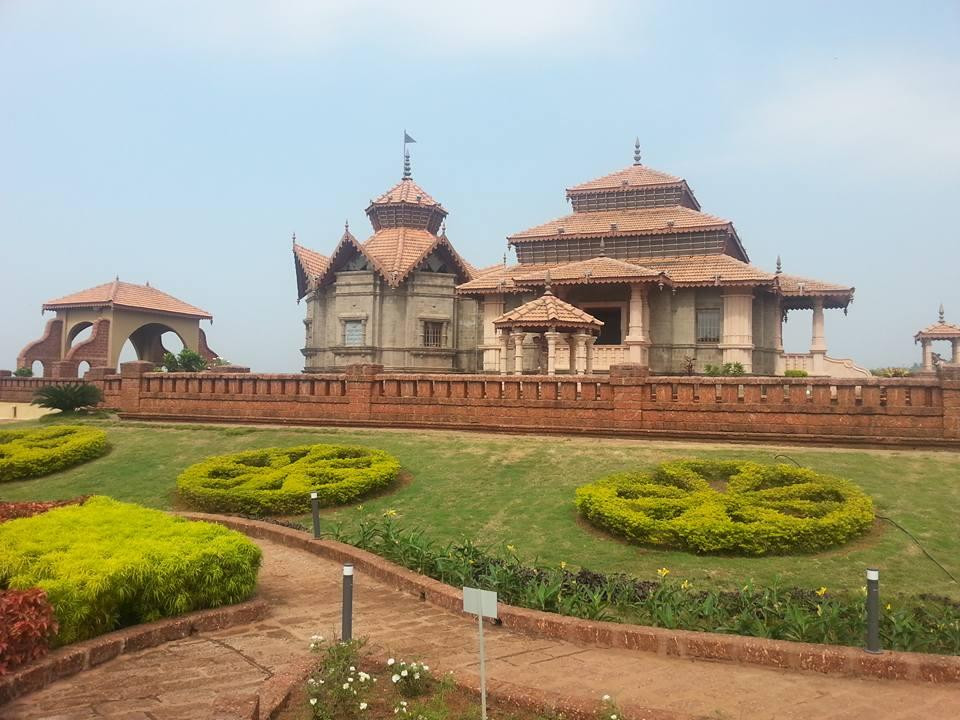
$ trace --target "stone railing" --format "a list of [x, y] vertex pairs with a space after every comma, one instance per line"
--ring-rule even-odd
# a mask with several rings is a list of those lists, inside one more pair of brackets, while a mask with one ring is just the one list
[[[870, 371], [857, 365], [852, 359], [837, 359], [824, 355], [822, 375], [827, 377], [844, 378], [853, 378], [872, 377]], [[801, 370], [815, 376], [814, 357], [812, 353], [783, 353], [784, 370]]]
[[[770, 440], [801, 439], [823, 442], [856, 442], [960, 446], [960, 366], [944, 366], [938, 378], [822, 378], [649, 376], [643, 367], [614, 364], [609, 374], [585, 376], [418, 374], [386, 373], [377, 365], [351, 365], [344, 373], [314, 374], [153, 373], [149, 363], [125, 363], [120, 374], [105, 374], [87, 379], [104, 389], [105, 405], [116, 408], [126, 417], [331, 425], [337, 424], [481, 429], [520, 432], [552, 432]], [[43, 380], [0, 378], [0, 400], [17, 400]]]

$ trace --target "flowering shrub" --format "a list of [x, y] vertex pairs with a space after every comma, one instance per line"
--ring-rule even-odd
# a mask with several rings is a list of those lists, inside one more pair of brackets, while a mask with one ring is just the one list
[[247, 599], [254, 591], [261, 555], [259, 547], [243, 535], [217, 524], [187, 521], [158, 511], [95, 496], [80, 505], [57, 508], [33, 517], [19, 519], [0, 524], [0, 587], [15, 589], [43, 588], [61, 626], [56, 641], [64, 645], [126, 626], [196, 610], [235, 603]]
[[90, 460], [103, 455], [108, 449], [105, 431], [84, 426], [56, 425], [40, 429], [0, 431], [0, 482], [46, 475]]
[[[661, 464], [652, 472], [619, 473], [576, 489], [576, 504], [581, 513], [595, 525], [639, 543], [679, 548], [703, 553], [726, 552], [757, 555], [818, 551], [844, 542], [866, 531], [874, 520], [873, 503], [861, 489], [849, 481], [819, 474], [807, 468], [731, 461], [678, 461]], [[714, 485], [725, 485], [725, 493], [714, 489]]]
[[423, 694], [427, 691], [431, 678], [428, 666], [421, 662], [408, 663], [402, 660], [398, 662], [392, 658], [387, 661], [387, 666], [392, 671], [391, 680], [400, 694], [405, 697], [415, 697]]
[[209, 458], [186, 469], [177, 479], [178, 494], [190, 505], [201, 510], [253, 514], [294, 514], [310, 512], [310, 492], [316, 492], [321, 506], [348, 503], [367, 493], [388, 486], [397, 476], [401, 466], [396, 459], [384, 451], [357, 446], [321, 445], [255, 450]]
[[355, 640], [345, 643], [332, 642], [327, 646], [322, 636], [316, 635], [311, 638], [310, 650], [323, 656], [321, 668], [306, 681], [313, 720], [352, 720], [361, 716], [368, 708], [373, 685], [377, 680], [359, 668], [360, 651], [364, 644], [364, 640]]
[[71, 499], [56, 501], [30, 502], [0, 502], [0, 523], [13, 519], [29, 517], [39, 514], [58, 507], [77, 504], [81, 504], [90, 496], [81, 496]]
[[50, 642], [57, 630], [57, 624], [52, 607], [41, 589], [35, 588], [28, 590], [0, 590], [0, 676], [46, 654]]
[[[777, 586], [755, 588], [751, 583], [732, 591], [697, 586], [686, 579], [675, 578], [668, 568], [660, 568], [652, 581], [619, 574], [601, 574], [584, 569], [574, 572], [563, 563], [558, 567], [524, 564], [511, 545], [498, 552], [468, 541], [443, 545], [432, 542], [421, 527], [401, 528], [391, 516], [362, 519], [353, 531], [337, 528], [332, 537], [377, 554], [393, 562], [456, 587], [470, 586], [496, 591], [503, 603], [579, 617], [635, 623], [662, 627], [854, 646], [863, 644], [865, 604], [863, 595]], [[887, 649], [960, 655], [960, 604], [947, 598], [924, 595], [894, 600], [881, 616], [881, 636]]]

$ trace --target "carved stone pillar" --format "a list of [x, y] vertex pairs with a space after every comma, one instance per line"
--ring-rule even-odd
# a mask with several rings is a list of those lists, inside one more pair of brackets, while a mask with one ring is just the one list
[[547, 375], [556, 375], [556, 346], [561, 334], [552, 330], [544, 333], [547, 346]]
[[824, 333], [824, 320], [823, 303], [822, 298], [815, 298], [814, 301], [812, 323], [812, 331], [810, 351], [812, 358], [812, 374], [816, 376], [826, 375], [824, 357], [827, 350]]
[[927, 373], [931, 373], [934, 371], [932, 346], [931, 341], [927, 339], [921, 340], [922, 352], [922, 360], [923, 372]]
[[574, 333], [575, 355], [575, 370], [576, 374], [584, 374], [587, 366], [587, 340], [590, 336], [585, 333]]
[[753, 288], [726, 288], [723, 293], [723, 328], [721, 341], [718, 346], [722, 351], [722, 359], [724, 363], [740, 363], [746, 373], [752, 373], [753, 337]]
[[503, 347], [499, 340], [497, 328], [493, 325], [493, 321], [503, 313], [504, 303], [504, 294], [493, 294], [484, 296], [482, 308], [483, 338], [483, 370], [490, 372], [496, 372], [503, 364]]
[[593, 373], [593, 359], [594, 345], [598, 337], [591, 334], [587, 336], [585, 343], [586, 345], [586, 365], [585, 369], [587, 374], [589, 375]]
[[960, 339], [955, 339], [951, 340], [952, 344], [952, 351], [951, 364], [960, 364]]
[[779, 299], [776, 304], [776, 317], [774, 329], [774, 346], [776, 354], [774, 375], [783, 376], [785, 373], [785, 363], [783, 341], [783, 312], [782, 303]]
[[648, 348], [650, 343], [647, 334], [647, 328], [646, 317], [648, 313], [647, 308], [646, 288], [642, 285], [634, 283], [630, 287], [630, 295], [628, 321], [628, 333], [625, 339], [625, 343], [628, 347], [628, 359], [630, 363], [645, 366], [649, 364], [649, 358]]
[[509, 347], [509, 335], [508, 331], [503, 329], [498, 336], [499, 346], [498, 369], [500, 374], [503, 375], [507, 374]]
[[523, 343], [527, 333], [521, 332], [515, 332], [511, 334], [514, 344], [514, 374], [519, 375], [523, 373]]

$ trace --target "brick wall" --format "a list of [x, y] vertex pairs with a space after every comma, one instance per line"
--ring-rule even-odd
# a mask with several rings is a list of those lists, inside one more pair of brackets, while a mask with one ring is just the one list
[[[125, 417], [292, 423], [455, 428], [494, 430], [743, 439], [960, 446], [960, 376], [946, 368], [941, 377], [892, 379], [650, 377], [627, 366], [613, 368], [610, 376], [516, 376], [384, 373], [377, 365], [350, 366], [345, 373], [315, 374], [184, 373], [150, 373], [151, 363], [125, 363], [119, 376], [97, 367], [86, 378], [104, 388], [106, 406], [119, 408]], [[44, 380], [0, 377], [0, 400], [26, 401]]]

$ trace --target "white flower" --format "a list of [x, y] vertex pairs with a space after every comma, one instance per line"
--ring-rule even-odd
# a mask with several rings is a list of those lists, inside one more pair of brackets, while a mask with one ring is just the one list
[[317, 698], [311, 698], [310, 700], [310, 704], [312, 705], [316, 705], [317, 701]]
[[394, 658], [389, 658], [387, 662], [387, 666], [392, 666], [395, 662]]
[[325, 681], [322, 679], [320, 679], [319, 682], [319, 684], [324, 684]]
[[406, 707], [408, 703], [406, 702], [408, 701], [401, 701], [400, 704], [401, 706]]
[[406, 677], [408, 676], [408, 672], [406, 669], [402, 669], [400, 674], [402, 677]]
[[419, 673], [415, 673], [414, 675], [414, 679], [418, 679], [420, 678], [420, 674]]
[[397, 683], [400, 679], [400, 675], [396, 674], [394, 674], [391, 679], [393, 683]]
[[350, 666], [349, 669], [350, 672], [355, 672], [355, 668], [354, 666]]
[[608, 702], [611, 700], [611, 696], [607, 694], [605, 694], [604, 696], [603, 694], [602, 701], [604, 702]]
[[422, 669], [425, 671], [428, 671], [429, 669], [429, 668], [426, 664], [422, 665]]
[[342, 689], [346, 690], [350, 687], [349, 683], [345, 683], [342, 685]]
[[617, 720], [617, 716], [616, 714], [612, 714], [610, 717], [610, 720]]
[[350, 683], [354, 682], [354, 678], [349, 676], [348, 681]]
[[359, 705], [359, 709], [362, 710], [368, 709], [367, 708], [367, 703], [365, 702], [361, 702]]

